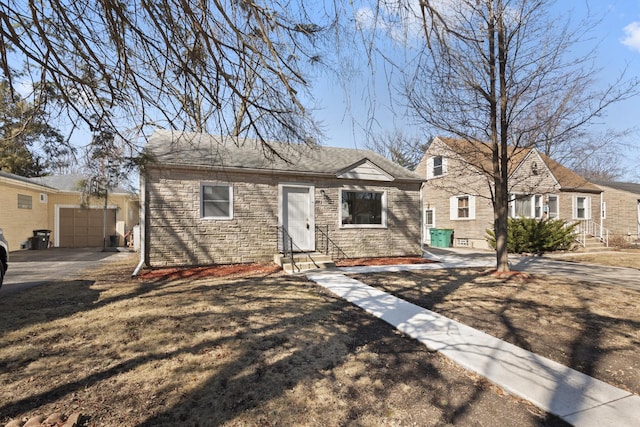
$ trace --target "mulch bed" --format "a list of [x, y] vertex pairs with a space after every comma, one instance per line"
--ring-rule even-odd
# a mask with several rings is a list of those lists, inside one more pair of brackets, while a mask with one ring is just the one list
[[162, 268], [146, 270], [139, 274], [138, 278], [142, 280], [162, 280], [189, 279], [194, 279], [206, 277], [222, 277], [237, 276], [260, 275], [267, 275], [275, 273], [281, 270], [280, 266], [270, 263], [248, 263], [244, 264], [237, 264], [219, 265], [195, 267], [182, 267]]
[[[280, 266], [270, 263], [245, 263], [241, 264], [233, 264], [192, 267], [176, 267], [151, 269], [142, 271], [137, 277], [142, 280], [164, 280], [187, 279], [194, 279], [206, 277], [221, 277], [255, 275], [266, 275], [273, 274], [281, 270]], [[346, 259], [335, 262], [338, 267], [362, 266], [388, 265], [409, 264], [421, 264], [437, 262], [419, 257], [404, 256], [399, 257], [359, 258]]]

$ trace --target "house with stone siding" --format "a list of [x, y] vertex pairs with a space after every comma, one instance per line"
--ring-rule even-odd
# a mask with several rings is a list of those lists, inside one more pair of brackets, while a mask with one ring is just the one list
[[594, 180], [593, 183], [603, 190], [603, 225], [615, 243], [638, 243], [640, 240], [640, 183], [606, 181]]
[[[423, 243], [430, 246], [431, 228], [453, 230], [452, 246], [459, 247], [487, 248], [486, 231], [493, 228], [494, 212], [492, 203], [493, 185], [491, 177], [492, 164], [490, 147], [486, 143], [441, 137], [436, 137], [429, 146], [416, 169], [416, 173], [426, 181], [422, 190], [423, 206], [422, 210]], [[511, 217], [556, 218], [579, 222], [579, 234], [582, 242], [590, 235], [599, 236], [602, 229], [601, 216], [602, 190], [584, 178], [533, 148], [510, 148], [509, 177], [509, 188], [510, 196], [509, 213]]]
[[268, 261], [287, 248], [303, 253], [323, 252], [340, 258], [415, 255], [421, 253], [420, 198], [421, 177], [369, 150], [365, 150], [259, 141], [186, 132], [159, 130], [150, 137], [146, 146], [146, 152], [150, 159], [141, 176], [141, 193], [143, 209], [143, 261], [150, 267], [204, 265]]

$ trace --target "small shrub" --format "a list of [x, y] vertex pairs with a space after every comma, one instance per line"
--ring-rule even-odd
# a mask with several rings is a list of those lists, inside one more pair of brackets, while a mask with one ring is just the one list
[[[559, 219], [544, 219], [522, 218], [509, 218], [507, 229], [507, 248], [510, 253], [540, 253], [571, 249], [575, 242], [575, 228], [578, 223], [572, 223]], [[487, 230], [487, 241], [494, 250], [496, 246], [495, 238], [495, 234], [493, 230]]]
[[628, 237], [622, 234], [613, 234], [609, 236], [608, 243], [610, 247], [618, 248], [621, 249], [625, 248], [630, 247], [632, 246], [630, 241], [632, 240], [628, 238]]

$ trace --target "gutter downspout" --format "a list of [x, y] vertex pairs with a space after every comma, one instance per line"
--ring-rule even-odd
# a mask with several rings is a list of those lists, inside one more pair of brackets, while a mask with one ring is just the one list
[[419, 214], [420, 216], [420, 247], [422, 256], [424, 256], [425, 247], [424, 244], [425, 238], [424, 209], [423, 190], [426, 182], [422, 181], [420, 188], [420, 204], [419, 202], [420, 210]]
[[139, 273], [144, 264], [145, 260], [146, 246], [146, 200], [146, 181], [143, 171], [140, 174], [140, 242], [140, 259], [138, 264], [132, 273], [132, 277], [136, 277]]
[[638, 199], [637, 202], [637, 238], [640, 239], [640, 199]]
[[599, 232], [600, 236], [599, 237], [602, 242], [603, 239], [603, 228], [604, 224], [603, 222], [604, 220], [603, 215], [604, 207], [603, 192], [601, 192], [600, 195], [600, 228]]

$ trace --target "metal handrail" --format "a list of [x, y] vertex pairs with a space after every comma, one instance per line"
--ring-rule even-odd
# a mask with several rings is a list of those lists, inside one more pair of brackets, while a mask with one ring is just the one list
[[[301, 270], [296, 266], [295, 259], [293, 253], [294, 242], [292, 238], [284, 226], [278, 226], [278, 246], [283, 249], [278, 251], [281, 252], [285, 258], [288, 256], [292, 267], [292, 271], [296, 269]], [[287, 242], [288, 244], [288, 250], [287, 247]]]
[[576, 228], [576, 232], [579, 237], [576, 239], [584, 248], [586, 245], [586, 240], [587, 236], [591, 236], [599, 240], [604, 243], [606, 247], [609, 247], [609, 230], [603, 227], [598, 224], [592, 220], [583, 220], [578, 222], [578, 224]]
[[[329, 255], [330, 250], [330, 246], [336, 250], [337, 254], [336, 259], [348, 258], [347, 254], [330, 238], [329, 233], [329, 229], [328, 225], [324, 225], [324, 231], [321, 226], [316, 225], [315, 228], [316, 233], [320, 233], [323, 238], [324, 246], [324, 251], [325, 255]], [[316, 239], [316, 244], [319, 240], [321, 239]]]

